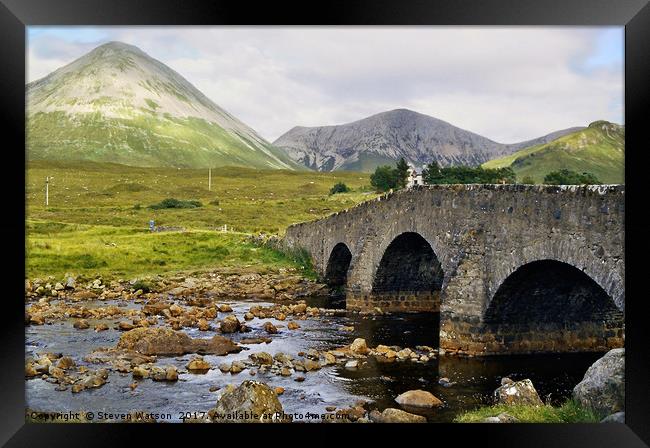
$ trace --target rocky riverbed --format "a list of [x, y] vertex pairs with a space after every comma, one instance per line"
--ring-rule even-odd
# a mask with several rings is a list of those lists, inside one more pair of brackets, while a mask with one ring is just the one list
[[304, 279], [291, 270], [263, 274], [219, 271], [191, 275], [105, 282], [99, 278], [32, 279], [26, 282], [26, 391], [28, 409], [43, 412], [91, 412], [96, 421], [124, 421], [124, 416], [142, 412], [157, 421], [223, 421], [224, 410], [242, 409], [261, 400], [271, 410], [279, 405], [286, 421], [412, 421], [449, 422], [460, 412], [488, 403], [503, 377], [532, 380], [543, 399], [561, 400], [567, 397], [599, 354], [473, 358], [462, 358], [437, 351], [438, 316], [434, 314], [383, 314], [380, 309], [365, 313], [348, 312], [330, 298], [324, 285]]

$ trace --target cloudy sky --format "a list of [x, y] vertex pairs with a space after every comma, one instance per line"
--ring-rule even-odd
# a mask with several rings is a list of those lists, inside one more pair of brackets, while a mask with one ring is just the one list
[[176, 70], [214, 101], [272, 141], [294, 126], [314, 126], [346, 123], [380, 112], [397, 108], [406, 108], [430, 115], [503, 143], [522, 141], [562, 128], [583, 125], [601, 118], [623, 124], [623, 27], [186, 27], [28, 27], [27, 81], [33, 81], [70, 62], [105, 42], [115, 40], [132, 44]]

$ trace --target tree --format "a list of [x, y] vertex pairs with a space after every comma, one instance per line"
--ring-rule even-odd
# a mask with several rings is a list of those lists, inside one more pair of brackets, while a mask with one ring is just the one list
[[370, 177], [371, 185], [379, 192], [384, 192], [389, 190], [398, 188], [399, 184], [399, 173], [397, 169], [388, 165], [384, 165], [376, 168], [375, 172]]
[[406, 187], [408, 176], [409, 166], [403, 157], [396, 163], [397, 176], [398, 186], [402, 188]]
[[345, 184], [341, 182], [337, 182], [330, 190], [330, 195], [336, 194], [339, 193], [345, 193], [350, 191], [349, 187]]
[[585, 172], [581, 174], [567, 169], [562, 169], [548, 173], [544, 178], [544, 183], [552, 185], [565, 185], [588, 184], [602, 184], [593, 174]]
[[437, 162], [435, 160], [425, 166], [422, 172], [422, 176], [424, 184], [434, 184], [439, 183], [440, 172], [440, 168]]

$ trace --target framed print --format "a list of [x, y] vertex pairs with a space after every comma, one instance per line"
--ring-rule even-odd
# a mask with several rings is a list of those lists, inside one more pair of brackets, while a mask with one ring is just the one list
[[3, 442], [19, 447], [39, 439], [71, 444], [127, 442], [134, 428], [177, 431], [229, 432], [252, 427], [312, 432], [332, 428], [381, 434], [398, 422], [410, 430], [475, 436], [509, 446], [648, 446], [648, 360], [642, 311], [644, 122], [648, 117], [648, 2], [465, 1], [453, 2], [355, 2], [324, 4], [317, 16], [282, 4], [256, 6], [210, 2], [51, 2], [2, 0], [3, 112], [6, 144], [4, 227], [11, 255], [25, 261], [8, 263], [3, 381], [5, 385]]

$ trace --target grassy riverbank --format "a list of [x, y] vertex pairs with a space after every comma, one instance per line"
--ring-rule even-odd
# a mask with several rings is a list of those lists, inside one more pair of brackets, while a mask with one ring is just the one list
[[540, 406], [520, 405], [499, 405], [487, 406], [461, 414], [454, 421], [458, 423], [479, 423], [489, 417], [494, 417], [502, 413], [506, 413], [514, 417], [522, 423], [596, 423], [603, 419], [591, 411], [582, 407], [576, 401], [569, 399], [561, 405], [556, 407], [549, 405]]
[[[222, 267], [237, 267], [246, 270], [259, 270], [296, 267], [311, 275], [303, 257], [284, 254], [265, 247], [257, 247], [247, 239], [248, 235], [259, 232], [282, 234], [289, 224], [315, 219], [352, 206], [375, 196], [367, 190], [368, 178], [366, 174], [345, 172], [337, 173], [297, 172], [274, 170], [264, 171], [239, 168], [212, 169], [212, 189], [208, 190], [208, 170], [161, 168], [140, 168], [111, 164], [91, 163], [33, 162], [28, 165], [27, 180], [26, 265], [28, 278], [51, 275], [59, 277], [67, 273], [128, 278], [150, 274]], [[150, 208], [168, 198], [198, 202], [201, 206], [192, 208]], [[353, 190], [349, 193], [329, 195], [329, 188], [341, 181]], [[148, 229], [150, 218], [159, 226], [175, 230], [151, 233]], [[49, 206], [44, 206], [46, 176], [51, 178], [49, 186]], [[227, 226], [228, 232], [219, 231], [223, 225]]]

